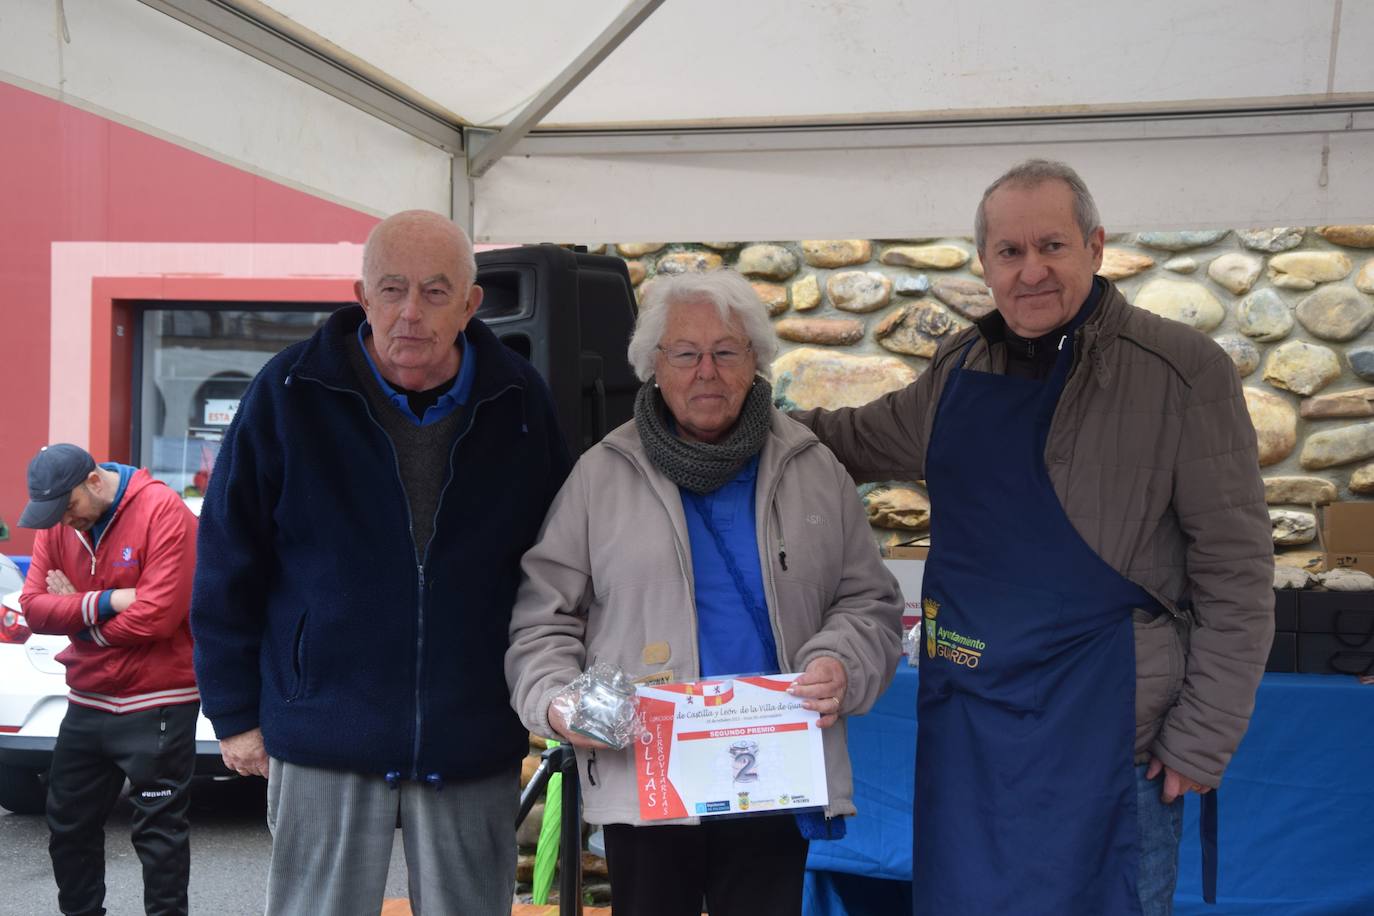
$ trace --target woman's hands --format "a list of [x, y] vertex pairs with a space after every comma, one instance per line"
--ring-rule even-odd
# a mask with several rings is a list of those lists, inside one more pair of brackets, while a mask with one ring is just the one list
[[819, 727], [824, 728], [831, 726], [837, 721], [847, 687], [847, 673], [839, 660], [831, 656], [820, 656], [811, 661], [788, 689], [789, 693], [805, 700], [804, 708], [820, 712]]
[[[819, 656], [809, 663], [788, 689], [790, 694], [804, 700], [804, 708], [820, 713], [819, 727], [825, 728], [834, 724], [838, 719], [847, 688], [847, 674], [840, 660], [830, 656]], [[547, 717], [551, 729], [573, 746], [584, 748], [610, 748], [606, 743], [582, 735], [571, 729], [557, 702], [548, 706]]]

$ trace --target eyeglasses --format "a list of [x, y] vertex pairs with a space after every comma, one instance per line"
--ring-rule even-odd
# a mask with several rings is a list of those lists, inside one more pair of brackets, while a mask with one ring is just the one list
[[717, 368], [731, 368], [743, 365], [752, 349], [752, 345], [746, 344], [741, 347], [733, 346], [704, 352], [685, 348], [656, 346], [657, 350], [664, 354], [665, 359], [671, 367], [684, 369], [697, 367], [705, 356], [709, 354]]

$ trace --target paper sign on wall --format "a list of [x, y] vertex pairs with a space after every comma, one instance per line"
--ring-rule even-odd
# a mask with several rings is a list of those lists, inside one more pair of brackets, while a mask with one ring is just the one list
[[239, 406], [239, 399], [207, 399], [205, 404], [204, 421], [205, 426], [227, 426], [231, 424]]

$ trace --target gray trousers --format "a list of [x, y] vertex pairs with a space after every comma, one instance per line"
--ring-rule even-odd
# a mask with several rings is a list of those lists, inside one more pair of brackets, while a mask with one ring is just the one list
[[408, 781], [391, 790], [381, 777], [299, 766], [271, 759], [268, 792], [268, 823], [273, 839], [266, 912], [271, 916], [376, 916], [381, 910], [398, 817], [408, 871], [410, 904], [415, 916], [444, 916], [448, 914], [509, 916], [513, 900], [516, 859], [515, 821], [519, 794], [519, 766], [491, 777], [445, 785], [441, 791]]

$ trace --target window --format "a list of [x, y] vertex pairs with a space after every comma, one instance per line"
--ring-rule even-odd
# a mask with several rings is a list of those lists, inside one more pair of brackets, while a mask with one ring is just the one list
[[272, 303], [232, 303], [209, 305], [197, 302], [194, 306], [143, 309], [134, 363], [135, 401], [133, 437], [137, 450], [133, 460], [190, 500], [204, 494], [223, 437], [252, 378], [270, 358], [288, 346], [309, 336], [325, 322], [335, 304], [317, 303], [294, 308]]

